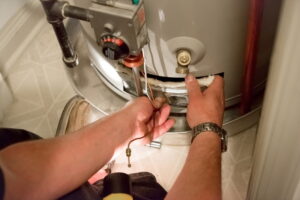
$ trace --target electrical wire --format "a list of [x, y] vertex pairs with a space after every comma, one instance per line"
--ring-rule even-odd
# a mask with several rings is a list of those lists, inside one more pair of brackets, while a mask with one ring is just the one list
[[[151, 118], [150, 118], [148, 123], [152, 121], [153, 121], [152, 129], [151, 130], [146, 132], [144, 136], [136, 138], [133, 139], [129, 141], [129, 142], [126, 149], [126, 154], [128, 161], [128, 167], [131, 167], [130, 157], [131, 157], [132, 150], [131, 150], [130, 146], [134, 141], [142, 139], [153, 133], [155, 129], [155, 117], [159, 111], [159, 110], [155, 108], [154, 103], [154, 95], [151, 86], [148, 84], [147, 69], [145, 62], [144, 63], [144, 72], [140, 72], [143, 74], [145, 82], [145, 90], [146, 94], [152, 105], [155, 109], [154, 110]], [[149, 96], [148, 88], [149, 88], [150, 94]]]

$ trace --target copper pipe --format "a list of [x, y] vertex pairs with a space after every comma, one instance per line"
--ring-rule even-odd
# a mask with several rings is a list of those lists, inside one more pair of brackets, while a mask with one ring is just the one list
[[263, 0], [250, 0], [250, 13], [248, 23], [247, 39], [245, 57], [244, 66], [244, 70], [242, 88], [242, 93], [240, 109], [241, 114], [244, 114], [250, 111], [251, 107], [252, 99], [254, 76], [255, 76], [256, 60], [257, 56], [258, 48], [259, 35], [261, 26], [263, 10]]

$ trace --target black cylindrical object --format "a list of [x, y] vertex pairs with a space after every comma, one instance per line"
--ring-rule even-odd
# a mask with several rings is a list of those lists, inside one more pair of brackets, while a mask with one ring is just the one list
[[56, 12], [53, 11], [54, 6], [58, 3], [57, 0], [40, 0], [44, 9], [45, 13], [47, 17], [48, 22], [52, 24], [52, 23], [56, 23], [55, 22], [63, 19], [62, 15], [60, 16], [58, 16]]
[[131, 196], [132, 191], [132, 187], [131, 183], [130, 176], [124, 173], [114, 173], [107, 175], [104, 179], [103, 185], [104, 183], [104, 188], [103, 193], [104, 197], [107, 197], [114, 194], [122, 194], [127, 196]]
[[69, 41], [67, 33], [62, 21], [58, 21], [60, 22], [52, 23], [52, 25], [58, 40], [63, 54], [65, 59], [74, 58], [75, 54], [70, 42]]
[[78, 59], [76, 54], [68, 38], [68, 35], [66, 31], [65, 27], [63, 23], [62, 8], [65, 3], [66, 2], [59, 2], [55, 0], [41, 0], [43, 7], [47, 17], [48, 22], [52, 25], [57, 38], [63, 54], [63, 60], [68, 67], [75, 67], [78, 63]]
[[63, 10], [64, 16], [86, 21], [90, 21], [91, 17], [91, 16], [88, 9], [85, 9], [74, 6], [68, 5], [66, 5]]

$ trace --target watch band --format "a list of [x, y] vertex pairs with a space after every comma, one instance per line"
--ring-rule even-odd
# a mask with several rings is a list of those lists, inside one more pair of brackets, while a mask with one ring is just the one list
[[192, 129], [192, 138], [191, 142], [193, 142], [194, 138], [198, 135], [204, 132], [213, 132], [217, 134], [220, 137], [221, 141], [221, 151], [224, 152], [227, 150], [227, 132], [219, 126], [217, 124], [210, 122], [204, 122], [206, 123], [202, 123], [196, 126]]

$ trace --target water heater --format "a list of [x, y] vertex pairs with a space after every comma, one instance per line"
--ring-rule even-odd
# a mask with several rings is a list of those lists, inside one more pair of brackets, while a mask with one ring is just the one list
[[[129, 100], [140, 95], [136, 87], [140, 87], [141, 93], [147, 95], [147, 89], [146, 80], [151, 86], [153, 95], [165, 97], [172, 108], [172, 117], [176, 118], [176, 123], [171, 132], [184, 133], [189, 131], [186, 119], [187, 94], [183, 78], [189, 73], [193, 74], [199, 81], [207, 79], [213, 75], [219, 75], [224, 77], [226, 106], [224, 121], [225, 128], [231, 134], [237, 133], [255, 123], [258, 117], [274, 39], [281, 0], [265, 0], [261, 7], [260, 23], [256, 23], [259, 30], [257, 46], [252, 88], [252, 104], [248, 113], [241, 113], [238, 108], [241, 101], [241, 90], [244, 79], [245, 54], [247, 47], [247, 34], [249, 37], [249, 17], [251, 13], [251, 0], [229, 0], [225, 1], [209, 0], [159, 0], [74, 0], [75, 11], [69, 8], [68, 4], [61, 4], [63, 17], [82, 18], [80, 22], [70, 21], [69, 30], [74, 45], [79, 59], [78, 66], [66, 68], [75, 89], [91, 103], [99, 109], [108, 114], [120, 108]], [[133, 73], [136, 69], [130, 65], [141, 65], [138, 72]], [[141, 85], [136, 85], [136, 79], [140, 80]], [[142, 55], [143, 59], [136, 59]], [[108, 99], [109, 103], [103, 103]]]

